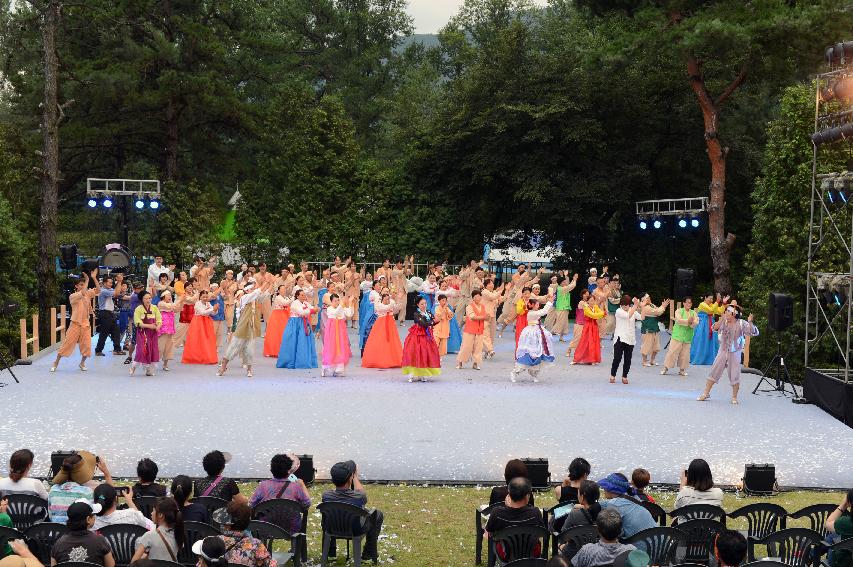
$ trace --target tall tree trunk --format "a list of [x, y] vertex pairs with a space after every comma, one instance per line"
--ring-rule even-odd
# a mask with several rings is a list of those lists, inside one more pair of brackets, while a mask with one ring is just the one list
[[715, 291], [728, 295], [732, 292], [730, 256], [736, 236], [725, 231], [726, 160], [729, 149], [723, 146], [720, 140], [718, 131], [720, 108], [727, 98], [742, 84], [746, 77], [746, 68], [741, 69], [739, 75], [733, 80], [716, 100], [711, 97], [701, 72], [701, 63], [693, 57], [688, 57], [687, 65], [690, 84], [699, 104], [703, 117], [706, 148], [711, 167], [711, 180], [709, 188], [710, 193], [708, 210], [710, 241], [710, 250], [713, 270]]
[[50, 308], [55, 303], [58, 293], [55, 269], [55, 257], [57, 253], [56, 235], [58, 211], [59, 153], [59, 126], [60, 110], [58, 102], [58, 58], [56, 50], [56, 39], [60, 15], [60, 0], [48, 0], [42, 15], [42, 35], [44, 55], [44, 93], [42, 126], [43, 140], [43, 165], [41, 175], [41, 199], [37, 270], [39, 311], [44, 321]]
[[178, 148], [178, 113], [174, 99], [170, 97], [166, 110], [166, 125], [167, 129], [166, 136], [166, 181], [175, 181], [177, 172]]

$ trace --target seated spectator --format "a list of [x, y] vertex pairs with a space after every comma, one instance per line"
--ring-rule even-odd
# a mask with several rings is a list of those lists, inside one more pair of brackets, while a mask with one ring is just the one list
[[228, 501], [241, 496], [236, 482], [232, 479], [222, 476], [226, 463], [230, 461], [231, 455], [215, 450], [208, 453], [203, 459], [202, 465], [207, 474], [206, 478], [195, 481], [194, 486], [194, 493], [196, 497], [209, 496], [221, 498]]
[[133, 487], [134, 498], [151, 496], [158, 497], [163, 497], [167, 495], [167, 491], [166, 486], [155, 482], [159, 471], [157, 464], [148, 458], [142, 458], [137, 465], [137, 474], [139, 481]]
[[548, 560], [546, 567], [571, 567], [569, 562], [566, 559], [559, 555], [555, 555]]
[[742, 564], [747, 554], [747, 540], [742, 534], [734, 530], [724, 530], [717, 535], [714, 541], [714, 554], [718, 561], [718, 567], [737, 567]]
[[121, 524], [130, 524], [142, 526], [149, 530], [154, 529], [154, 524], [139, 511], [133, 501], [133, 489], [129, 487], [123, 497], [127, 505], [127, 509], [117, 509], [118, 492], [114, 486], [103, 484], [94, 489], [94, 498], [95, 504], [100, 506], [100, 511], [96, 512], [97, 516], [92, 529], [96, 531], [108, 525]]
[[[842, 499], [841, 503], [828, 517], [825, 523], [827, 534], [826, 540], [831, 543], [853, 537], [853, 509], [851, 509], [853, 501], [853, 488]], [[853, 563], [851, 556], [851, 552], [847, 550], [837, 550], [830, 553], [828, 562], [831, 567], [851, 567]]]
[[[513, 459], [508, 461], [505, 467], [504, 476], [506, 484], [501, 486], [497, 486], [492, 489], [490, 496], [489, 505], [505, 502], [508, 492], [508, 484], [514, 478], [520, 477], [529, 479], [528, 470], [526, 464], [519, 459]], [[530, 497], [529, 505], [535, 506], [534, 496], [532, 493]]]
[[578, 493], [579, 502], [565, 518], [561, 531], [565, 532], [574, 526], [595, 525], [595, 521], [602, 508], [598, 502], [600, 495], [600, 489], [598, 484], [594, 481], [584, 480], [581, 483]]
[[210, 536], [197, 541], [192, 547], [193, 553], [199, 557], [198, 567], [227, 567], [228, 563], [225, 558], [226, 548], [222, 538], [215, 536]]
[[277, 563], [272, 557], [269, 551], [262, 542], [246, 533], [251, 519], [251, 509], [246, 503], [232, 500], [227, 506], [214, 512], [213, 520], [221, 526], [222, 532], [221, 538], [227, 551], [224, 556], [228, 564], [235, 564], [250, 567], [277, 567]]
[[693, 504], [707, 504], [722, 507], [723, 493], [721, 489], [714, 486], [711, 470], [707, 462], [702, 459], [694, 459], [681, 477], [681, 488], [677, 494], [674, 509]]
[[[307, 488], [302, 480], [295, 477], [294, 472], [301, 466], [297, 456], [290, 454], [278, 454], [272, 457], [270, 464], [270, 469], [273, 479], [261, 481], [249, 501], [249, 506], [253, 508], [260, 503], [268, 500], [282, 498], [296, 501], [306, 508], [311, 507], [311, 500]], [[291, 533], [297, 533], [302, 531], [302, 522], [301, 515], [294, 515], [291, 519], [290, 525], [285, 528]]]
[[160, 497], [152, 510], [151, 519], [156, 526], [156, 530], [150, 531], [137, 539], [135, 552], [132, 561], [136, 562], [142, 559], [170, 561], [178, 563], [177, 555], [185, 544], [185, 534], [183, 520], [177, 504], [172, 497]]
[[87, 500], [81, 500], [71, 504], [66, 511], [69, 533], [60, 537], [53, 546], [50, 553], [52, 566], [68, 561], [93, 563], [107, 567], [115, 567], [115, 562], [110, 545], [104, 537], [91, 530], [95, 522], [95, 514], [101, 510], [99, 505], [92, 506]]
[[187, 522], [191, 521], [196, 522], [208, 523], [210, 519], [208, 508], [198, 503], [189, 502], [193, 488], [192, 480], [187, 475], [178, 475], [173, 481], [171, 488], [172, 497], [174, 498], [180, 509], [183, 521]]
[[[0, 495], [0, 527], [4, 527], [13, 528], [13, 522], [10, 515], [8, 513], [8, 500], [4, 495]], [[7, 542], [0, 547], [0, 558], [7, 556], [14, 552]], [[0, 542], [2, 542], [5, 538], [0, 537]]]
[[93, 479], [96, 468], [104, 474], [105, 484], [112, 485], [113, 481], [105, 459], [98, 457], [87, 451], [80, 451], [64, 459], [60, 472], [53, 478], [53, 484], [48, 495], [50, 521], [64, 524], [67, 520], [66, 511], [71, 504], [82, 499], [94, 505], [93, 489], [101, 484]]
[[0, 567], [44, 567], [42, 563], [32, 553], [25, 542], [21, 540], [13, 540], [8, 543], [12, 551], [12, 555], [8, 555], [0, 561]]
[[[517, 526], [536, 526], [545, 527], [540, 510], [529, 505], [532, 488], [530, 481], [522, 476], [511, 480], [508, 486], [508, 495], [503, 506], [499, 506], [493, 509], [485, 526], [486, 538], [507, 528]], [[495, 547], [499, 559], [502, 563], [507, 560], [507, 554], [499, 542]], [[541, 553], [541, 541], [534, 550], [534, 557], [539, 557]]]
[[564, 479], [562, 485], [555, 488], [555, 495], [560, 503], [578, 503], [578, 488], [581, 482], [589, 477], [591, 470], [590, 464], [586, 459], [578, 457], [571, 462], [568, 469], [568, 477]]
[[645, 490], [650, 483], [651, 478], [649, 471], [643, 468], [636, 468], [632, 474], [632, 496], [637, 500], [654, 503], [655, 501], [652, 496], [646, 493]]
[[598, 542], [585, 544], [574, 556], [571, 561], [572, 567], [593, 567], [613, 564], [615, 558], [622, 553], [636, 549], [633, 545], [620, 543], [619, 539], [624, 530], [621, 516], [615, 509], [601, 510], [596, 520], [596, 525], [598, 529], [600, 538]]
[[641, 505], [625, 497], [630, 487], [627, 478], [622, 473], [613, 473], [598, 482], [600, 488], [604, 490], [605, 499], [599, 502], [603, 509], [613, 509], [621, 516], [622, 538], [628, 538], [641, 531], [658, 525], [648, 510]]
[[[330, 474], [335, 489], [324, 492], [322, 496], [322, 502], [338, 502], [352, 505], [366, 509], [368, 501], [368, 496], [358, 477], [357, 463], [351, 461], [339, 462], [332, 466]], [[362, 521], [361, 528], [366, 537], [362, 555], [363, 561], [378, 559], [377, 543], [384, 519], [383, 513], [377, 509], [373, 509], [368, 517]], [[332, 540], [332, 545], [330, 549], [330, 556], [335, 556], [335, 544], [336, 540]]]
[[11, 455], [9, 463], [9, 477], [0, 479], [0, 491], [4, 494], [28, 494], [38, 496], [45, 499], [49, 498], [47, 490], [42, 482], [27, 476], [32, 466], [34, 458], [34, 454], [28, 449], [20, 449]]

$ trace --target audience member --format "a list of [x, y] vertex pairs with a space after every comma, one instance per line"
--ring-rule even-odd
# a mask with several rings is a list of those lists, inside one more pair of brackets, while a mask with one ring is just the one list
[[[490, 537], [496, 533], [507, 528], [524, 525], [544, 527], [542, 516], [539, 509], [529, 505], [530, 497], [532, 493], [532, 487], [528, 478], [518, 477], [510, 480], [508, 487], [508, 493], [503, 506], [494, 507], [485, 526], [486, 537]], [[504, 562], [508, 559], [507, 555], [500, 542], [497, 542], [495, 548], [499, 561]], [[533, 553], [534, 557], [539, 557], [541, 553], [541, 542], [536, 545]]]
[[206, 478], [194, 481], [194, 493], [196, 497], [207, 496], [211, 496], [221, 498], [225, 500], [240, 499], [241, 495], [236, 482], [232, 479], [222, 476], [226, 463], [230, 461], [230, 455], [217, 450], [213, 450], [204, 456], [202, 464], [204, 469], [207, 474]]
[[137, 470], [138, 482], [134, 484], [133, 489], [134, 498], [153, 496], [154, 497], [163, 497], [167, 495], [167, 490], [166, 486], [155, 482], [159, 471], [157, 464], [148, 458], [142, 458], [137, 465]]
[[[4, 495], [0, 493], [0, 527], [14, 528], [14, 526], [11, 517], [8, 513], [8, 498]], [[8, 542], [3, 543], [7, 538], [0, 536], [0, 558], [4, 557], [13, 553], [13, 551]]]
[[133, 500], [134, 493], [129, 486], [123, 497], [128, 508], [117, 509], [119, 495], [117, 489], [110, 485], [103, 484], [94, 489], [94, 502], [102, 508], [96, 515], [96, 520], [93, 529], [96, 531], [108, 525], [121, 524], [129, 524], [138, 525], [149, 530], [155, 529], [154, 523], [143, 515], [137, 508]]
[[598, 501], [600, 497], [600, 487], [595, 481], [583, 480], [578, 490], [578, 496], [579, 502], [577, 506], [573, 508], [565, 518], [561, 530], [564, 532], [575, 526], [594, 525], [597, 517], [601, 510], [601, 507]]
[[231, 500], [227, 506], [214, 512], [212, 519], [222, 527], [222, 533], [221, 538], [226, 548], [224, 557], [229, 564], [243, 565], [249, 567], [277, 567], [277, 563], [271, 556], [270, 552], [262, 542], [246, 533], [251, 519], [251, 509], [246, 502]]
[[92, 506], [87, 500], [80, 500], [71, 504], [66, 511], [69, 533], [60, 537], [56, 542], [51, 550], [51, 566], [68, 561], [93, 563], [107, 567], [115, 567], [115, 562], [110, 545], [104, 537], [91, 530], [95, 522], [95, 514], [102, 509], [98, 504]]
[[152, 510], [151, 519], [156, 526], [155, 530], [150, 531], [137, 539], [135, 552], [132, 561], [144, 559], [178, 562], [178, 553], [185, 544], [185, 534], [183, 521], [178, 505], [172, 497], [160, 497]]
[[[525, 463], [519, 459], [513, 459], [507, 462], [504, 472], [505, 485], [497, 486], [492, 489], [490, 496], [489, 505], [505, 502], [508, 492], [508, 485], [511, 480], [519, 477], [529, 479], [528, 469]], [[529, 505], [535, 506], [534, 496], [532, 493], [530, 497]]]
[[724, 530], [717, 535], [714, 542], [714, 554], [717, 560], [718, 567], [737, 567], [742, 564], [747, 554], [747, 540], [742, 534], [734, 530]]
[[192, 549], [193, 553], [199, 557], [198, 567], [227, 567], [228, 563], [225, 557], [226, 549], [224, 542], [220, 537], [214, 536], [210, 536], [197, 541], [193, 544]]
[[0, 560], [0, 567], [44, 567], [42, 563], [35, 556], [30, 550], [27, 545], [23, 540], [10, 540], [9, 545], [12, 551], [12, 555], [9, 555]]
[[593, 567], [613, 564], [615, 558], [622, 553], [636, 549], [633, 545], [620, 543], [619, 539], [624, 530], [622, 519], [615, 509], [601, 510], [596, 520], [596, 524], [600, 538], [598, 542], [585, 544], [574, 556], [571, 560], [572, 567]]
[[674, 509], [693, 504], [707, 504], [722, 507], [723, 493], [721, 489], [714, 486], [711, 470], [707, 462], [702, 459], [694, 459], [690, 464], [687, 470], [682, 473], [681, 480], [681, 488], [677, 494]]
[[16, 451], [11, 455], [9, 463], [9, 476], [5, 478], [0, 479], [0, 492], [7, 494], [28, 494], [38, 496], [45, 499], [49, 498], [47, 490], [42, 482], [27, 476], [32, 466], [34, 458], [34, 454], [28, 449], [21, 449]]
[[602, 509], [613, 509], [621, 516], [622, 538], [628, 538], [640, 531], [657, 526], [656, 522], [648, 510], [641, 505], [625, 497], [630, 487], [627, 478], [622, 473], [612, 473], [597, 483], [604, 491], [605, 499], [599, 501]]
[[[357, 463], [351, 461], [339, 462], [332, 466], [330, 474], [335, 489], [324, 492], [322, 496], [322, 502], [337, 502], [349, 504], [366, 509], [368, 501], [367, 494], [358, 477]], [[383, 513], [377, 509], [373, 509], [368, 517], [362, 520], [361, 528], [366, 537], [362, 556], [362, 560], [371, 560], [378, 559], [378, 552], [377, 545], [384, 518]], [[335, 556], [335, 539], [330, 548], [330, 556]]]
[[[306, 508], [311, 507], [311, 499], [306, 486], [302, 480], [293, 475], [300, 465], [299, 458], [291, 454], [277, 454], [271, 458], [270, 467], [272, 478], [261, 482], [256, 489], [249, 501], [249, 506], [253, 508], [258, 504], [268, 500], [282, 498], [296, 501]], [[302, 522], [301, 515], [294, 514], [290, 521], [289, 532], [297, 533], [302, 531]]]
[[178, 475], [173, 481], [171, 488], [172, 495], [180, 509], [183, 521], [187, 522], [191, 521], [196, 522], [208, 523], [210, 519], [208, 509], [200, 503], [189, 502], [193, 488], [192, 480], [187, 475]]
[[559, 555], [555, 555], [547, 561], [546, 567], [571, 567], [569, 562], [566, 559]]
[[638, 500], [652, 503], [656, 502], [653, 497], [645, 492], [645, 490], [650, 483], [651, 477], [649, 471], [643, 468], [636, 468], [632, 474], [632, 496]]
[[[827, 541], [831, 543], [853, 537], [853, 488], [846, 494], [837, 508], [830, 514], [825, 523], [827, 533]], [[849, 550], [835, 550], [830, 553], [829, 560], [830, 567], [849, 567], [853, 566], [853, 559]]]
[[53, 485], [48, 493], [49, 513], [51, 522], [63, 523], [67, 521], [66, 510], [70, 505], [78, 500], [83, 499], [94, 505], [93, 489], [101, 484], [93, 479], [96, 468], [104, 474], [105, 484], [112, 485], [113, 481], [105, 460], [86, 451], [80, 451], [65, 458], [60, 471], [53, 479]]
[[578, 488], [581, 482], [589, 477], [591, 470], [590, 464], [585, 458], [578, 457], [571, 462], [568, 469], [568, 477], [563, 481], [562, 485], [555, 488], [555, 495], [560, 503], [578, 503]]

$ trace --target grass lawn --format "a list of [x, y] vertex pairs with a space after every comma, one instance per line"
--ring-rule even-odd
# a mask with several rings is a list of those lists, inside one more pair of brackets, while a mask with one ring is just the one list
[[[479, 505], [487, 503], [491, 487], [433, 487], [402, 485], [366, 485], [370, 506], [379, 508], [384, 512], [385, 520], [379, 543], [380, 564], [393, 564], [402, 567], [456, 567], [474, 564], [474, 510]], [[842, 493], [799, 491], [766, 498], [739, 497], [733, 493], [726, 493], [724, 507], [728, 512], [752, 502], [767, 501], [781, 505], [791, 512], [808, 505], [820, 503], [839, 503]], [[309, 565], [319, 565], [321, 552], [320, 515], [313, 506], [309, 518]], [[673, 506], [675, 495], [674, 491], [652, 491], [652, 495], [659, 504], [669, 511]], [[553, 492], [536, 493], [536, 505], [541, 508], [556, 504]], [[323, 491], [330, 489], [332, 485], [319, 483], [310, 488], [313, 504], [319, 503]], [[729, 528], [746, 529], [743, 519], [728, 522]], [[337, 565], [344, 565], [344, 547], [339, 545]], [[255, 485], [243, 484], [241, 490], [250, 496]], [[788, 527], [807, 526], [803, 523], [789, 521]]]

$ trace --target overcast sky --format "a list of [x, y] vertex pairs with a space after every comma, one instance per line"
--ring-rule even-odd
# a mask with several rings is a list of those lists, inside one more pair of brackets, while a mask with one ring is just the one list
[[[408, 11], [414, 19], [415, 33], [435, 33], [447, 23], [452, 16], [456, 14], [463, 0], [408, 0], [409, 4]], [[536, 4], [544, 5], [546, 0], [534, 0]]]

